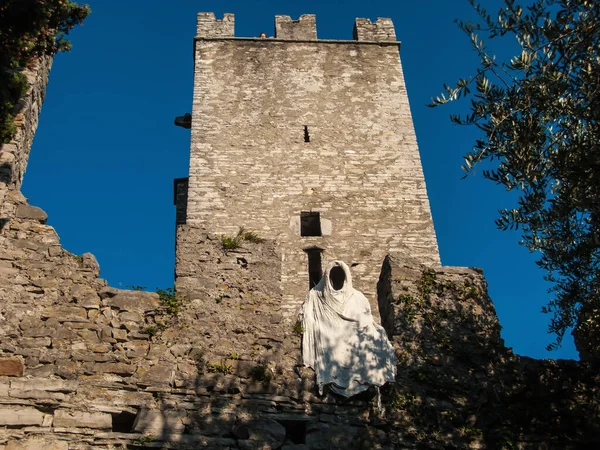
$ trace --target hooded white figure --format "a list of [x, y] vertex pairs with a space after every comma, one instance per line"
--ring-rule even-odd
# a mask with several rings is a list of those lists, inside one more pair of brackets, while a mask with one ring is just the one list
[[368, 389], [370, 385], [380, 386], [395, 379], [396, 367], [396, 359], [395, 354], [384, 329], [373, 321], [369, 302], [361, 292], [353, 289], [350, 271], [347, 265], [341, 261], [333, 261], [328, 266], [324, 275], [320, 281], [309, 293], [302, 307], [301, 318], [304, 331], [302, 344], [303, 364], [315, 370], [319, 393], [322, 394], [324, 385], [331, 383], [331, 389], [337, 394], [350, 397]]

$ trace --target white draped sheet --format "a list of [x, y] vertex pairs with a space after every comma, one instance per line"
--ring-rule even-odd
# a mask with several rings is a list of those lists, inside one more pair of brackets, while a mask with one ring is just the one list
[[322, 394], [324, 385], [331, 384], [331, 390], [347, 398], [367, 390], [370, 385], [379, 386], [395, 379], [397, 361], [393, 348], [387, 337], [385, 330], [373, 321], [369, 303], [363, 294], [353, 288], [351, 274], [347, 265], [341, 261], [333, 261], [328, 266], [324, 275], [320, 281], [309, 293], [302, 307], [301, 318], [303, 329], [303, 339], [302, 344], [303, 364], [315, 370], [319, 393]]

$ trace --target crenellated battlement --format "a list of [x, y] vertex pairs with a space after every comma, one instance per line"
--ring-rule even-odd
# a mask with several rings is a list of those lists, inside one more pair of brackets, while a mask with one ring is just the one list
[[[275, 15], [275, 29], [274, 38], [278, 40], [297, 41], [317, 41], [316, 17], [314, 14], [305, 14], [300, 16], [298, 20], [293, 20], [289, 15]], [[396, 36], [393, 21], [389, 18], [379, 18], [373, 23], [368, 18], [357, 18], [355, 21], [353, 35], [355, 40], [367, 43], [388, 42], [396, 42]], [[197, 17], [197, 38], [235, 38], [235, 23], [234, 14], [226, 13], [221, 20], [215, 18], [215, 14], [211, 12], [200, 12]], [[258, 39], [258, 35], [251, 37], [240, 37], [240, 39]], [[337, 40], [325, 40], [321, 42], [342, 42]]]
[[222, 20], [217, 20], [213, 12], [200, 12], [197, 17], [197, 30], [196, 37], [210, 37], [214, 38], [223, 37], [234, 37], [234, 25], [235, 27], [234, 15], [230, 13], [225, 13]]
[[355, 21], [353, 36], [355, 40], [362, 41], [387, 41], [396, 42], [396, 36], [394, 26], [392, 20], [389, 18], [378, 18], [375, 23], [372, 23], [370, 19], [358, 18]]
[[284, 15], [277, 15], [275, 18], [275, 38], [287, 40], [317, 40], [316, 21], [316, 16], [313, 14], [306, 14], [301, 16], [298, 20], [292, 20], [290, 16]]

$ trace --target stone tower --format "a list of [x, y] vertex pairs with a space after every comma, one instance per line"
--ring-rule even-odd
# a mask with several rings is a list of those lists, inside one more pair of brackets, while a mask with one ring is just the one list
[[394, 28], [390, 19], [356, 19], [353, 40], [318, 40], [314, 15], [304, 15], [294, 22], [287, 16], [275, 16], [275, 38], [243, 38], [234, 36], [234, 15], [228, 14], [218, 21], [212, 13], [199, 13], [197, 26], [193, 107], [191, 119], [191, 150], [189, 179], [176, 180], [177, 221], [180, 225], [177, 240], [176, 288], [189, 291], [202, 277], [201, 258], [192, 268], [179, 262], [190, 259], [190, 229], [201, 229], [209, 233], [234, 236], [241, 226], [275, 242], [282, 261], [280, 279], [284, 310], [291, 315], [302, 302], [310, 285], [319, 279], [323, 265], [333, 259], [341, 259], [351, 265], [356, 288], [366, 294], [376, 312], [375, 288], [386, 253], [403, 249], [425, 265], [439, 266], [440, 260], [401, 64]]

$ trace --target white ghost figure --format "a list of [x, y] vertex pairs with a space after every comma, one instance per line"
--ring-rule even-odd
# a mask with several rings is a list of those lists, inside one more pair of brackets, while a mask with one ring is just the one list
[[322, 394], [324, 385], [331, 383], [331, 390], [347, 398], [367, 390], [370, 385], [380, 386], [395, 379], [397, 361], [393, 348], [387, 337], [385, 330], [373, 320], [369, 303], [363, 294], [353, 288], [350, 270], [343, 261], [333, 261], [328, 266], [324, 275], [320, 281], [309, 293], [302, 307], [301, 318], [303, 329], [302, 351], [304, 365], [315, 369], [319, 393]]

